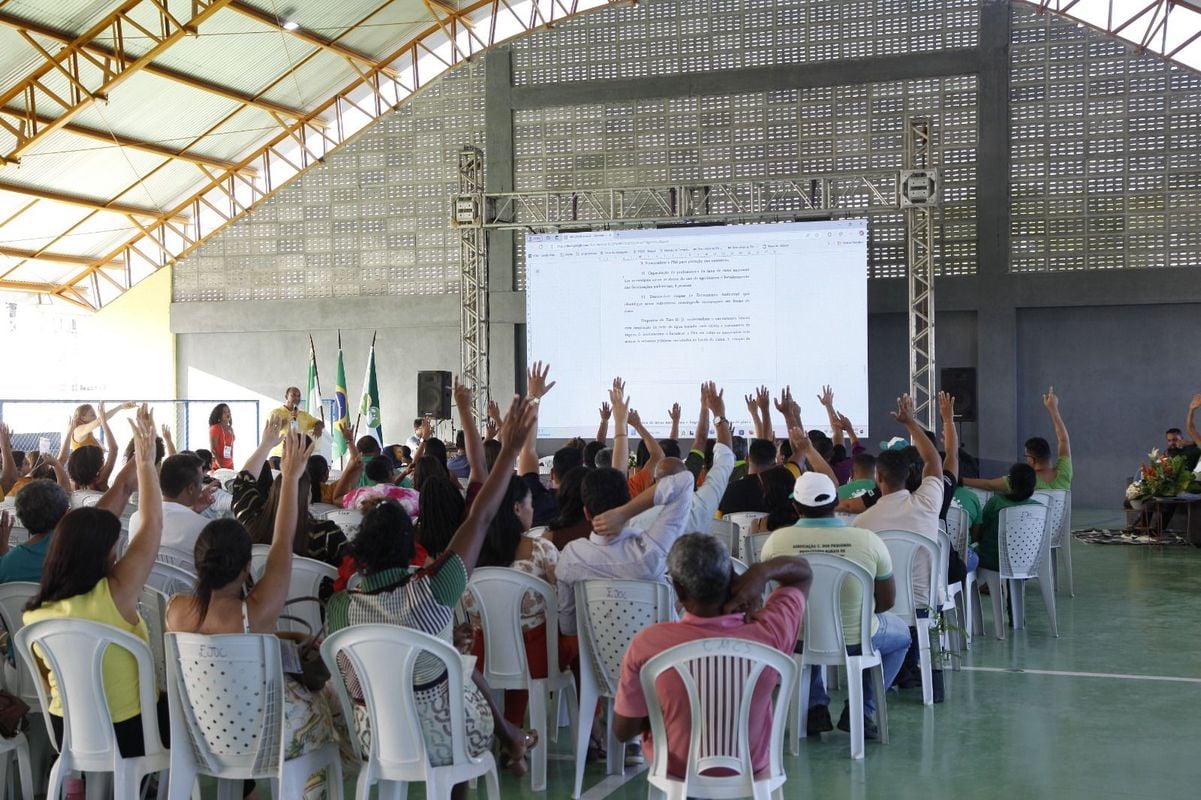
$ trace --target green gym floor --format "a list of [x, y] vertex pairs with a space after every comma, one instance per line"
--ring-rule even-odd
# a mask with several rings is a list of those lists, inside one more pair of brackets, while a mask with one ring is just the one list
[[[785, 754], [786, 798], [998, 798], [1087, 798], [1091, 800], [1195, 798], [1201, 796], [1201, 640], [1196, 623], [1201, 609], [1201, 551], [1191, 547], [1088, 545], [1075, 541], [1072, 548], [1076, 596], [1057, 594], [1060, 638], [1051, 638], [1041, 597], [1035, 586], [1026, 591], [1028, 629], [1008, 632], [1006, 640], [977, 636], [959, 672], [946, 671], [946, 703], [923, 708], [919, 690], [889, 693], [890, 744], [868, 742], [864, 761], [849, 760], [849, 736], [837, 731], [803, 741], [799, 758]], [[602, 765], [588, 765], [584, 782], [586, 800], [646, 798], [646, 785], [642, 773], [605, 777]], [[573, 771], [565, 734], [551, 755], [546, 798], [570, 798]], [[1075, 512], [1073, 527], [1122, 527], [1121, 515]], [[501, 785], [504, 798], [536, 797], [527, 784], [502, 773]], [[985, 626], [991, 630], [991, 609], [985, 605]]]

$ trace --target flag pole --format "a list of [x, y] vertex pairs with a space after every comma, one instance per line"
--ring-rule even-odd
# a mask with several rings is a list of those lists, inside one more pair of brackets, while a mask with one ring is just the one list
[[[314, 374], [319, 401], [321, 396], [321, 391], [319, 373], [315, 353], [315, 346], [311, 332], [309, 333], [311, 357], [314, 367]], [[323, 427], [326, 422], [324, 411], [324, 406], [323, 402], [319, 402], [319, 411]]]
[[[362, 404], [360, 401], [359, 412], [357, 413], [355, 423], [353, 429], [353, 433], [357, 438], [357, 431], [361, 417], [362, 411]], [[369, 352], [374, 350], [378, 330], [373, 332], [373, 336]]]

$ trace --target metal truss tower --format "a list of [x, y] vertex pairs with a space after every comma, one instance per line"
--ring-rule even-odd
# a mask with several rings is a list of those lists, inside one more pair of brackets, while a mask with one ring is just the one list
[[459, 193], [455, 200], [453, 222], [459, 229], [460, 249], [461, 363], [461, 381], [473, 391], [475, 420], [479, 424], [485, 419], [489, 392], [489, 304], [486, 232], [482, 225], [484, 181], [482, 151], [474, 146], [460, 150], [458, 159]]

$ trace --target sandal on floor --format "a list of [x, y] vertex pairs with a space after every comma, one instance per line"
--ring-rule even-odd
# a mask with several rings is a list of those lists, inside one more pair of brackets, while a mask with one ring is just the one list
[[508, 769], [515, 777], [522, 778], [528, 773], [528, 755], [530, 750], [538, 745], [539, 738], [536, 730], [523, 731], [523, 752], [520, 758], [514, 758], [508, 748], [501, 746], [501, 766]]
[[589, 762], [603, 761], [607, 760], [607, 751], [605, 741], [601, 736], [590, 736], [586, 754], [586, 761]]

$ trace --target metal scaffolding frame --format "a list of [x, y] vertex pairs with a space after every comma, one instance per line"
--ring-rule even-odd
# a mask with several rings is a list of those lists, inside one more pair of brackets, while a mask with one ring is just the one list
[[768, 180], [609, 189], [484, 193], [482, 155], [477, 148], [466, 148], [459, 153], [460, 194], [452, 198], [452, 221], [460, 230], [460, 258], [462, 365], [463, 380], [475, 390], [476, 413], [481, 419], [488, 387], [488, 333], [487, 234], [488, 230], [578, 230], [599, 227], [642, 227], [695, 220], [734, 222], [767, 222], [821, 216], [856, 216], [905, 211], [908, 260], [909, 388], [919, 420], [933, 431], [936, 413], [935, 332], [934, 320], [935, 228], [939, 197], [939, 179], [928, 118], [906, 119], [904, 155], [905, 169], [788, 177]]

